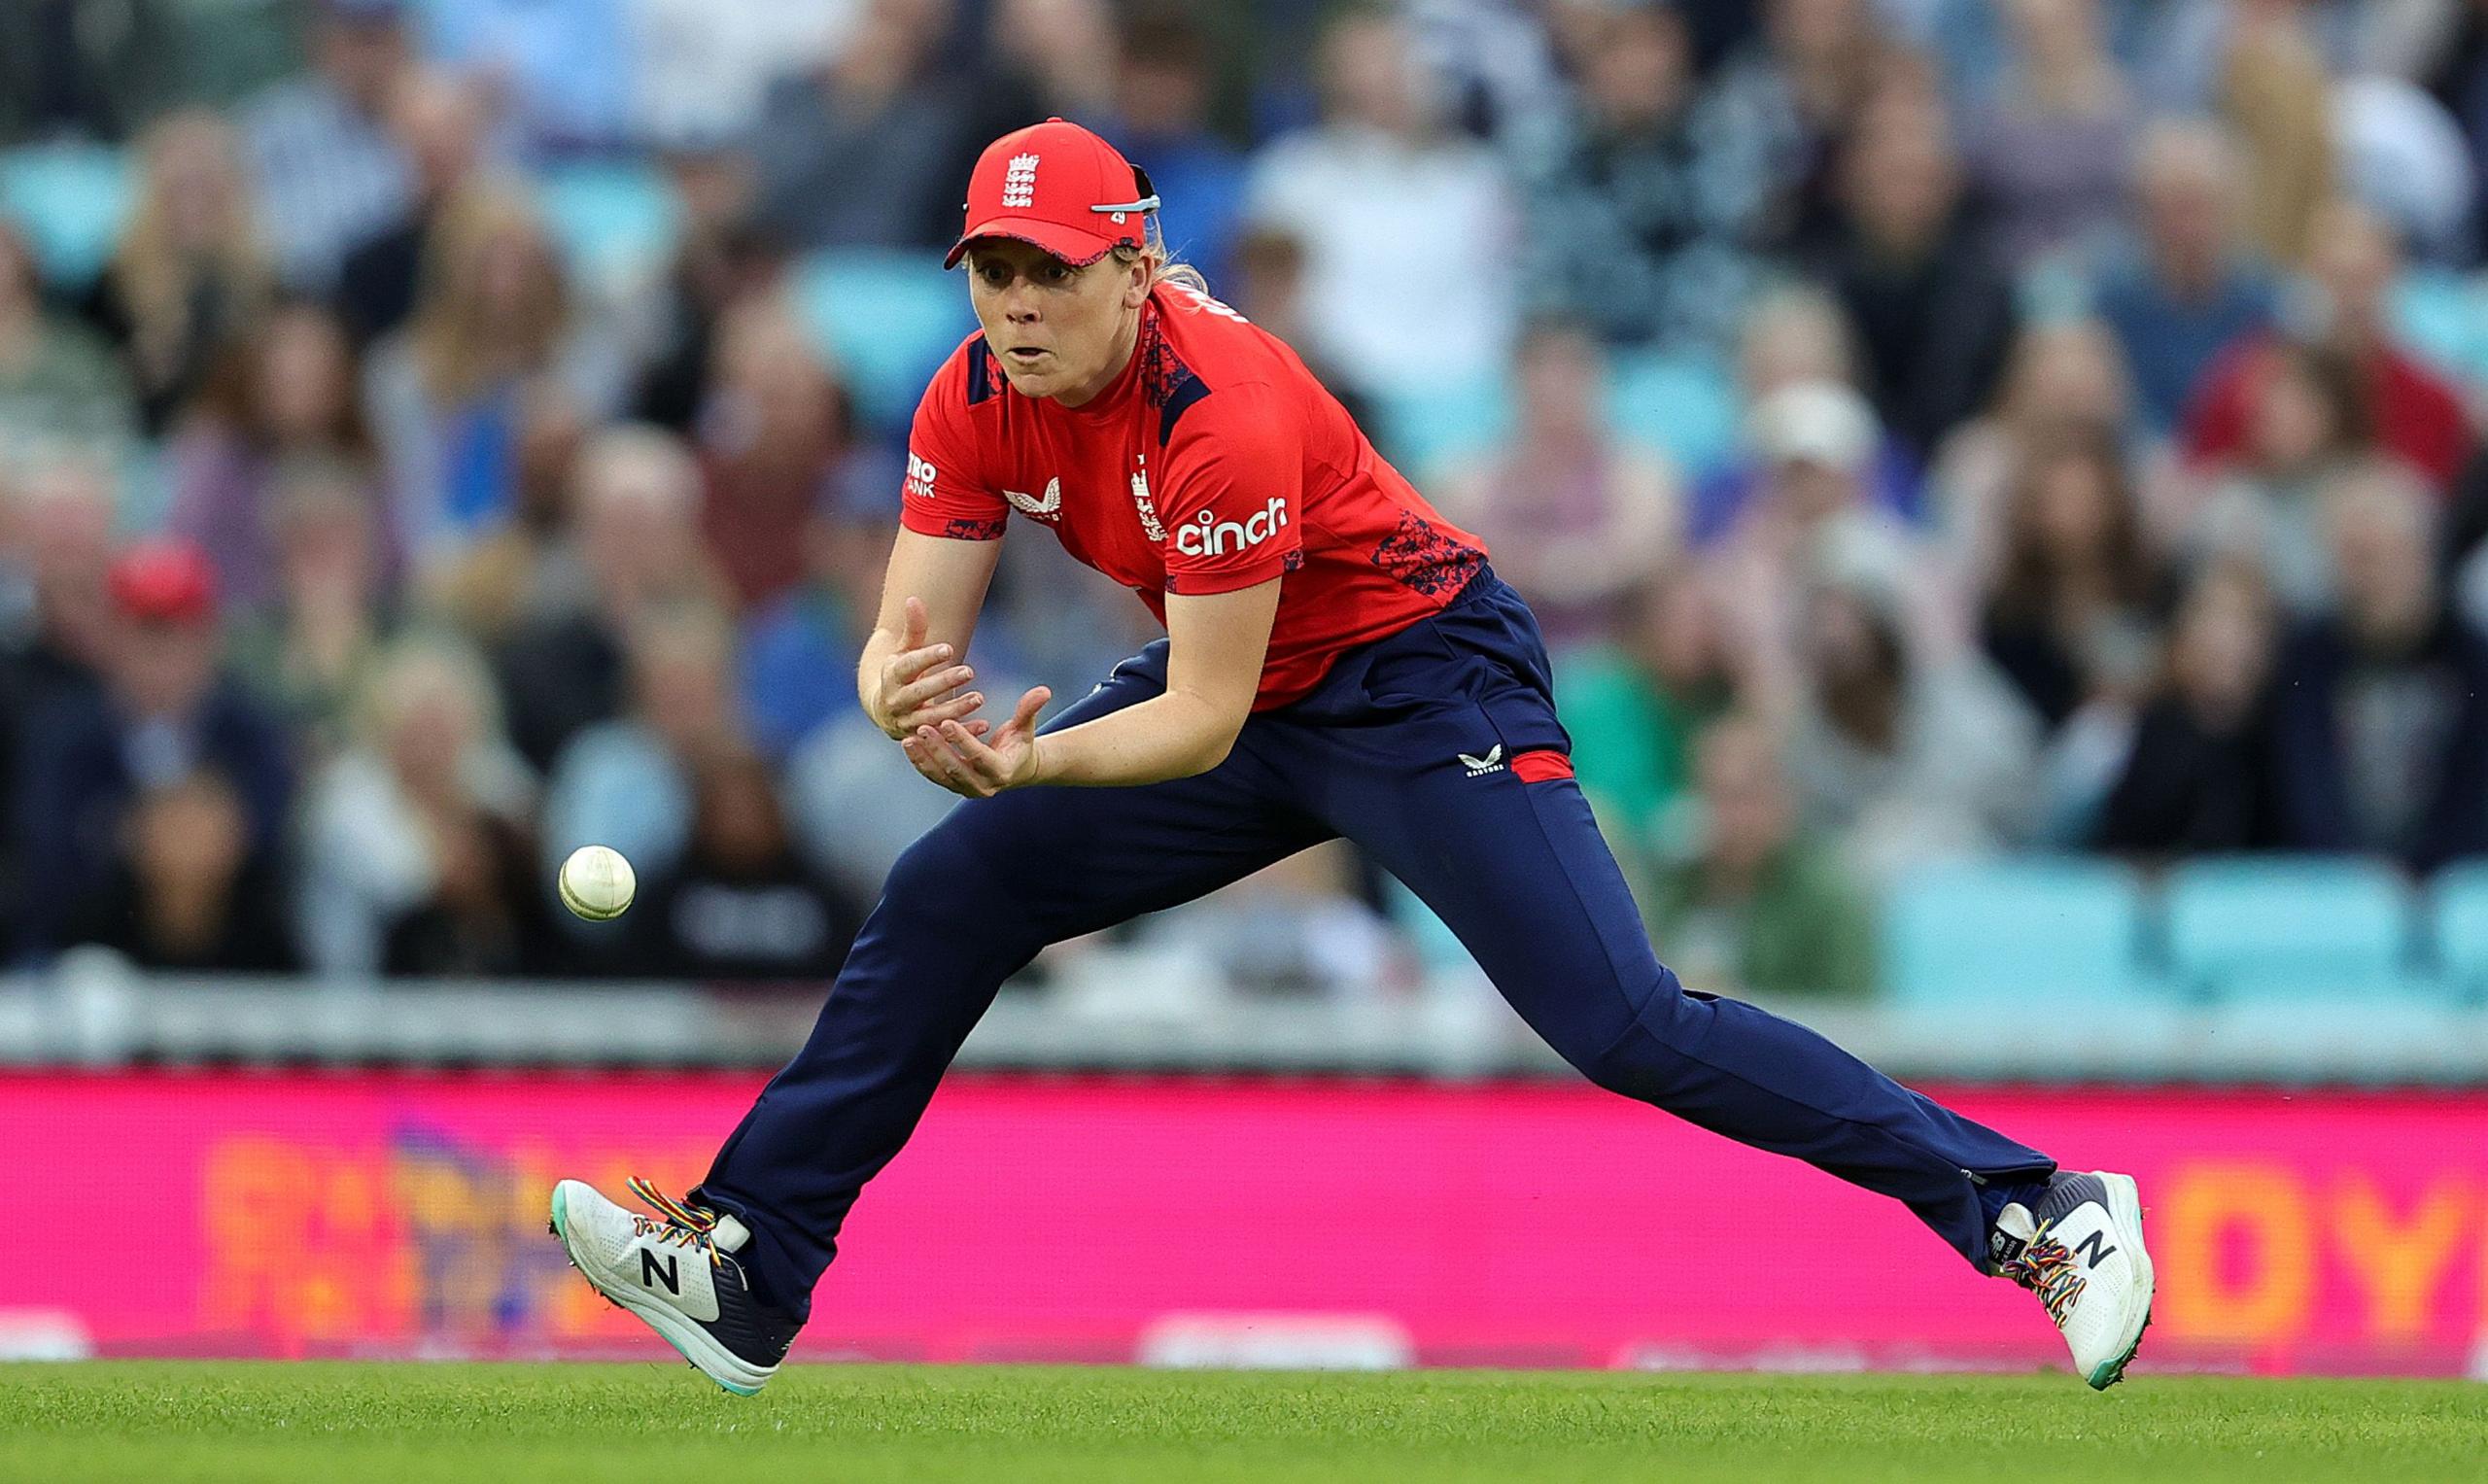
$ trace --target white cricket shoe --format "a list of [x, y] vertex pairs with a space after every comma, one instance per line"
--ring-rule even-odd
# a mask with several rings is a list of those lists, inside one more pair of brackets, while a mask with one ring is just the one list
[[1990, 1262], [1997, 1274], [2034, 1292], [2069, 1346], [2076, 1367], [2093, 1389], [2104, 1390], [2121, 1380], [2150, 1321], [2155, 1286], [2154, 1267], [2143, 1241], [2139, 1195], [2131, 1176], [2103, 1172], [2055, 1175], [2034, 1204], [2011, 1203], [2004, 1206], [1990, 1239]]
[[760, 1303], [741, 1263], [731, 1257], [749, 1240], [749, 1230], [735, 1217], [675, 1201], [636, 1177], [629, 1188], [662, 1215], [662, 1221], [623, 1209], [581, 1181], [562, 1180], [551, 1191], [550, 1230], [564, 1243], [573, 1266], [607, 1299], [643, 1321], [706, 1376], [732, 1394], [754, 1396], [777, 1370], [801, 1324]]

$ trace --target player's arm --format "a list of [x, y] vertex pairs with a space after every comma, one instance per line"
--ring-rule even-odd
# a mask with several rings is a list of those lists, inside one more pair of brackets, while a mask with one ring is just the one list
[[905, 744], [920, 772], [957, 792], [976, 798], [1033, 783], [1084, 786], [1133, 786], [1194, 776], [1217, 767], [1229, 753], [1257, 697], [1282, 582], [1274, 577], [1245, 589], [1207, 595], [1168, 595], [1166, 612], [1170, 642], [1167, 686], [1161, 695], [1039, 739], [1034, 721], [1051, 694], [1042, 687], [1028, 692], [987, 746], [962, 722], [949, 721], [921, 727]]
[[[859, 698], [868, 715], [892, 739], [907, 739], [918, 728], [965, 719], [984, 703], [981, 693], [960, 690], [974, 680], [973, 671], [957, 660], [965, 654], [1000, 554], [1001, 541], [953, 539], [899, 529], [886, 573], [876, 628], [864, 646], [857, 676]], [[984, 736], [985, 722], [968, 722], [972, 735]]]

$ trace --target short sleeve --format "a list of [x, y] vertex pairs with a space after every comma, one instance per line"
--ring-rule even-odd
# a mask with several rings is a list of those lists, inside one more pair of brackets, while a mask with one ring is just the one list
[[1163, 548], [1166, 592], [1179, 595], [1212, 595], [1253, 587], [1294, 569], [1301, 562], [1303, 437], [1301, 416], [1260, 385], [1221, 389], [1196, 404], [1185, 419], [1168, 452], [1159, 511], [1167, 535]]
[[901, 525], [921, 535], [956, 539], [988, 540], [1002, 537], [1007, 527], [1008, 504], [981, 476], [973, 430], [967, 426], [965, 359], [982, 351], [973, 341], [938, 372], [919, 402], [912, 424], [901, 504]]

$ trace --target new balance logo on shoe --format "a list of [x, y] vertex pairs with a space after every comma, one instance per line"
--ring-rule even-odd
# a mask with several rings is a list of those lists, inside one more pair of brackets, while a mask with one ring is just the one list
[[669, 1293], [678, 1296], [681, 1292], [676, 1256], [670, 1254], [664, 1257], [661, 1268], [656, 1253], [643, 1247], [639, 1253], [641, 1271], [640, 1279], [642, 1286], [653, 1290], [661, 1283]]
[[2095, 1269], [2104, 1259], [2119, 1250], [2113, 1246], [2104, 1246], [2108, 1232], [2104, 1227], [2092, 1232], [2076, 1245], [2075, 1251], [2084, 1257], [2086, 1269]]
[[1481, 757], [1464, 753], [1458, 754], [1458, 761], [1466, 767], [1468, 777], [1473, 777], [1503, 771], [1503, 746], [1499, 742]]

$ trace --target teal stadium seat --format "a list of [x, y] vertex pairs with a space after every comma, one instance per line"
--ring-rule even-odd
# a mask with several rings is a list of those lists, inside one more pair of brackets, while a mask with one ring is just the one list
[[127, 159], [117, 150], [83, 144], [52, 144], [14, 150], [0, 156], [0, 208], [25, 233], [47, 282], [59, 289], [78, 290], [92, 282], [114, 252], [130, 205], [132, 179]]
[[2433, 946], [2436, 961], [2454, 991], [2470, 999], [2488, 998], [2488, 863], [2476, 862], [2445, 869], [2436, 876], [2431, 892]]
[[2032, 857], [1960, 863], [1919, 870], [1891, 884], [1883, 908], [1883, 976], [1887, 994], [1897, 1002], [1921, 1006], [1993, 1004], [2031, 992], [2094, 999], [2127, 996], [2153, 984], [2143, 967], [2144, 894], [2132, 871], [2116, 863], [2067, 857]]
[[836, 362], [862, 417], [877, 428], [904, 431], [929, 377], [975, 325], [963, 281], [926, 254], [849, 249], [818, 255], [802, 267], [797, 295], [815, 337]]
[[1649, 353], [1619, 354], [1613, 362], [1608, 396], [1609, 418], [1620, 435], [1665, 453], [1689, 479], [1726, 463], [1736, 451], [1741, 431], [1741, 409], [1738, 391], [1722, 369], [1706, 358]]
[[1514, 412], [1509, 385], [1498, 376], [1483, 376], [1416, 392], [1376, 396], [1372, 412], [1374, 425], [1366, 430], [1383, 456], [1422, 487], [1468, 461], [1488, 453], [1510, 434]]
[[2396, 872], [2376, 862], [2337, 857], [2232, 857], [2188, 862], [2171, 872], [2166, 898], [2170, 966], [2182, 981], [2229, 1001], [2338, 994], [2389, 1001], [2428, 987], [2411, 973], [2411, 897]]
[[680, 226], [679, 205], [672, 187], [659, 170], [642, 164], [598, 162], [562, 165], [549, 169], [540, 182], [540, 203], [549, 229], [574, 275], [606, 289], [629, 284], [656, 271], [672, 256]]

